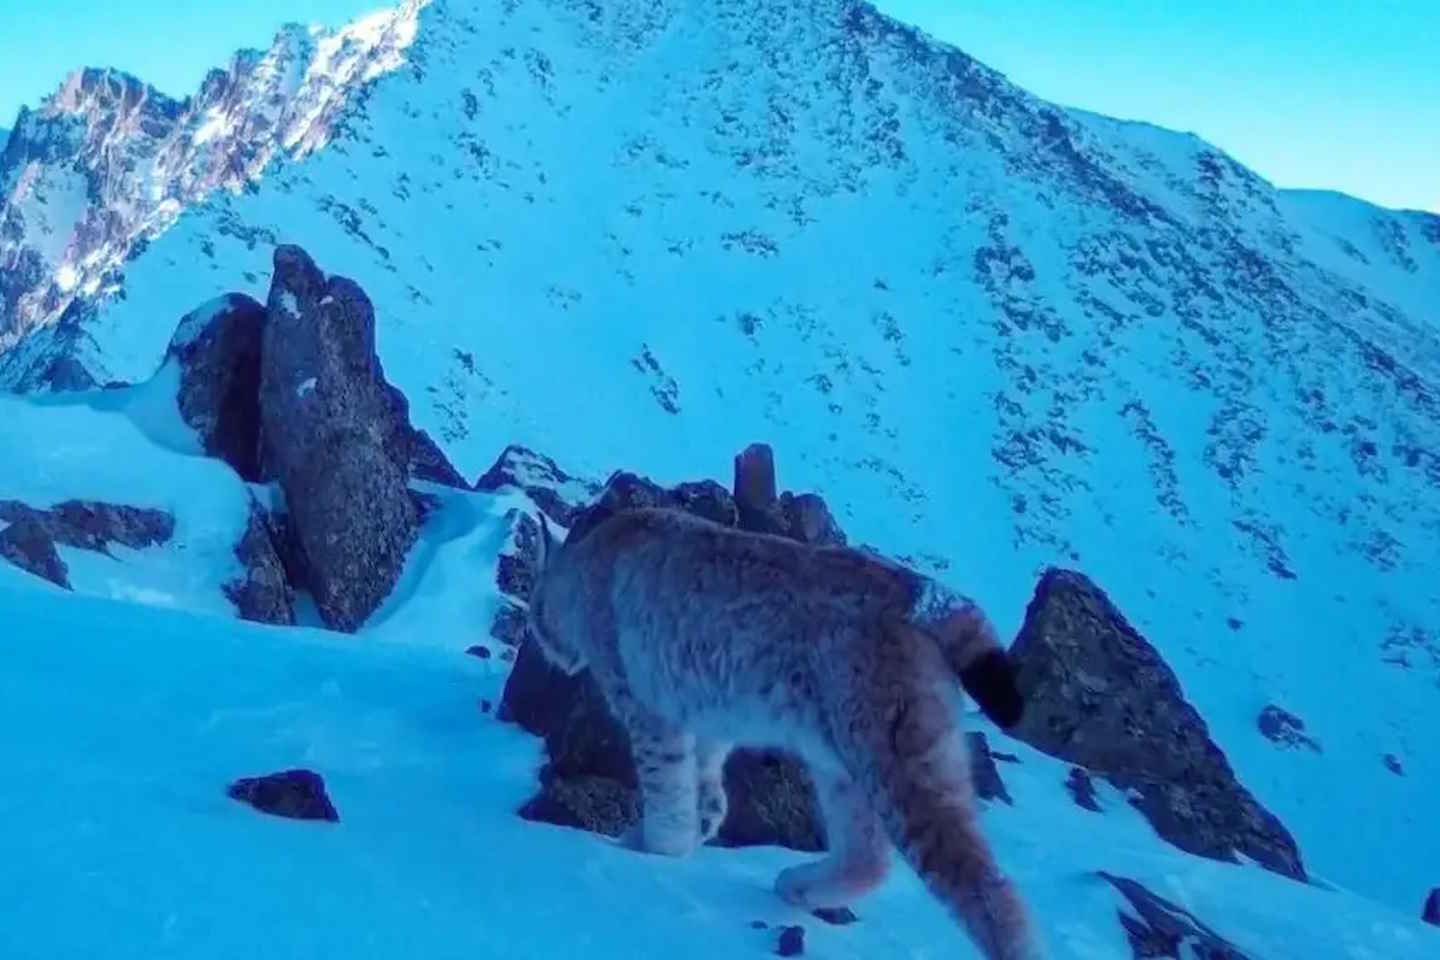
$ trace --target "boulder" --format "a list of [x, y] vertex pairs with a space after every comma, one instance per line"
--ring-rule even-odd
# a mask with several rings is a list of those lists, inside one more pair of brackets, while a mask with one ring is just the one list
[[1097, 794], [1093, 781], [1088, 772], [1082, 767], [1071, 767], [1065, 785], [1075, 803], [1082, 808], [1094, 812], [1101, 812]]
[[[523, 808], [527, 817], [574, 826], [604, 825], [603, 833], [623, 829], [617, 810], [638, 817], [636, 778], [627, 733], [610, 715], [602, 694], [586, 670], [572, 677], [550, 667], [532, 644], [522, 643], [496, 715], [545, 738], [550, 759], [538, 796]], [[666, 488], [633, 473], [616, 471], [587, 507], [569, 501], [586, 488], [547, 459], [522, 448], [511, 447], [476, 485], [480, 489], [517, 488], [529, 494], [550, 516], [569, 527], [566, 543], [581, 539], [615, 511], [648, 506], [682, 509], [727, 526], [745, 526], [746, 521], [730, 491], [714, 481], [699, 481]], [[803, 762], [781, 751], [736, 749], [725, 763], [724, 778], [728, 800], [728, 815], [712, 843], [725, 846], [778, 845], [809, 851], [824, 849], [824, 832], [812, 781]], [[812, 494], [773, 496], [773, 455], [757, 444], [737, 459], [737, 487], [762, 506], [750, 519], [770, 532], [815, 542], [844, 542], [822, 498]], [[533, 583], [537, 527], [532, 519], [517, 514], [512, 543], [498, 570], [499, 587], [517, 603], [503, 608], [491, 633], [508, 642], [524, 635], [523, 605]], [[756, 464], [770, 479], [749, 480], [746, 464]]]
[[276, 249], [262, 342], [260, 394], [262, 469], [280, 482], [317, 607], [328, 626], [344, 631], [355, 631], [393, 589], [419, 528], [420, 516], [408, 490], [412, 434], [375, 354], [375, 319], [372, 305], [358, 285], [343, 277], [326, 277], [299, 247], [281, 246]]
[[252, 496], [247, 527], [235, 550], [235, 555], [242, 565], [244, 574], [224, 585], [225, 595], [234, 603], [241, 618], [262, 623], [289, 625], [294, 623], [293, 591], [276, 544], [283, 535], [260, 504]]
[[1262, 735], [1273, 742], [1286, 747], [1305, 747], [1317, 753], [1322, 752], [1320, 745], [1316, 740], [1305, 733], [1305, 723], [1297, 716], [1275, 705], [1264, 706], [1257, 718], [1257, 726]]
[[1235, 862], [1239, 853], [1278, 873], [1303, 881], [1306, 875], [1296, 843], [1279, 819], [1263, 807], [1237, 780], [1223, 752], [1210, 737], [1205, 722], [1184, 697], [1177, 678], [1154, 647], [1128, 624], [1103, 591], [1080, 573], [1051, 569], [1042, 577], [1011, 652], [1018, 669], [1018, 684], [1027, 705], [1022, 720], [1011, 734], [1045, 752], [1081, 766], [1132, 793], [1134, 804], [1164, 839], [1187, 852]]
[[196, 431], [207, 454], [227, 462], [247, 483], [261, 480], [259, 457], [260, 420], [259, 397], [262, 342], [267, 313], [265, 307], [245, 294], [230, 293], [206, 303], [181, 319], [167, 349], [166, 361], [176, 363], [180, 372], [177, 402], [183, 420]]
[[1422, 909], [1422, 921], [1433, 925], [1440, 926], [1440, 886], [1431, 890]]
[[1101, 871], [1098, 875], [1116, 888], [1128, 902], [1132, 912], [1117, 910], [1119, 920], [1126, 933], [1135, 960], [1165, 957], [1173, 958], [1192, 957], [1208, 960], [1252, 960], [1249, 956], [1182, 907], [1153, 893], [1137, 881]]
[[47, 580], [65, 589], [70, 589], [67, 566], [59, 556], [54, 541], [43, 523], [34, 516], [23, 516], [0, 532], [0, 557], [23, 570]]
[[996, 763], [996, 759], [983, 732], [971, 731], [965, 734], [972, 785], [976, 795], [984, 801], [1000, 800], [1010, 806], [1014, 803], [1005, 786]]
[[338, 822], [339, 816], [327, 793], [323, 779], [318, 773], [305, 769], [293, 769], [258, 777], [242, 778], [229, 785], [227, 795], [268, 814], [294, 819]]

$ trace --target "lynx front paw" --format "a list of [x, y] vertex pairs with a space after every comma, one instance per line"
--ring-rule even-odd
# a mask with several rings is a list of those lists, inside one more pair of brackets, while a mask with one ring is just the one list
[[820, 905], [811, 902], [811, 891], [819, 877], [816, 864], [807, 864], [783, 869], [777, 877], [774, 886], [775, 893], [788, 904], [805, 909], [812, 909]]

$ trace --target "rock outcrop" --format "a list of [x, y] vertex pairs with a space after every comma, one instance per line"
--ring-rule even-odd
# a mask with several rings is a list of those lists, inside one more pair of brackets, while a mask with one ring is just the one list
[[[524, 808], [525, 816], [617, 834], [638, 816], [636, 779], [627, 733], [612, 717], [588, 670], [572, 678], [548, 666], [531, 644], [521, 645], [497, 715], [545, 738], [550, 761], [541, 778], [541, 793]], [[578, 540], [615, 511], [644, 505], [683, 509], [722, 524], [794, 535], [798, 538], [842, 536], [820, 497], [776, 496], [772, 460], [767, 448], [756, 446], [737, 458], [737, 484], [753, 510], [743, 519], [734, 496], [721, 485], [708, 480], [664, 488], [640, 476], [623, 471], [615, 473], [588, 507], [566, 502], [553, 485], [557, 480], [573, 495], [585, 489], [547, 459], [514, 447], [476, 484], [484, 490], [510, 486], [525, 490], [555, 519], [570, 526], [567, 542]], [[803, 762], [781, 751], [739, 749], [726, 762], [724, 777], [730, 809], [714, 842], [721, 845], [777, 844], [803, 850], [823, 849], [824, 833], [812, 782]], [[510, 563], [501, 562], [500, 588], [524, 603], [533, 580], [533, 520], [520, 516]], [[757, 464], [769, 475], [756, 481], [746, 464]], [[523, 632], [523, 617], [506, 621]], [[787, 513], [783, 504], [808, 503]], [[509, 627], [502, 639], [513, 640], [517, 634]]]
[[323, 778], [315, 772], [305, 769], [293, 769], [252, 778], [241, 778], [228, 786], [227, 795], [270, 815], [296, 819], [338, 822], [339, 816], [326, 790]]
[[196, 431], [207, 454], [229, 463], [243, 479], [252, 483], [261, 479], [259, 464], [260, 413], [259, 399], [262, 341], [266, 318], [266, 308], [249, 296], [231, 293], [204, 304], [181, 319], [167, 349], [166, 360], [178, 364], [180, 379], [176, 400], [183, 420]]
[[1305, 723], [1298, 716], [1275, 705], [1271, 704], [1263, 708], [1257, 718], [1257, 726], [1262, 735], [1273, 742], [1286, 747], [1305, 747], [1318, 753], [1323, 751], [1317, 740], [1305, 733]]
[[1119, 921], [1125, 930], [1135, 960], [1193, 957], [1205, 960], [1252, 960], [1249, 956], [1182, 907], [1155, 894], [1133, 879], [1100, 872], [1100, 876], [1116, 888], [1127, 900], [1134, 913], [1118, 910]]
[[234, 603], [241, 618], [262, 623], [289, 625], [294, 623], [293, 590], [277, 545], [284, 535], [267, 511], [252, 498], [246, 530], [235, 548], [235, 553], [243, 568], [243, 575], [223, 585], [226, 595]]
[[1303, 881], [1306, 876], [1299, 851], [1287, 828], [1238, 782], [1222, 750], [1210, 739], [1205, 722], [1184, 697], [1177, 678], [1154, 647], [1133, 629], [1100, 588], [1078, 572], [1051, 569], [1042, 577], [1011, 652], [1018, 666], [1018, 683], [1027, 703], [1023, 720], [1012, 733], [1044, 752], [1082, 766], [1134, 794], [1133, 802], [1165, 840], [1188, 852], [1233, 862], [1240, 853], [1277, 872]]
[[168, 542], [174, 534], [174, 517], [165, 511], [92, 501], [70, 500], [43, 511], [14, 500], [0, 502], [0, 519], [9, 525], [0, 533], [0, 558], [69, 590], [68, 569], [56, 549], [57, 544], [109, 554], [112, 542], [138, 550]]
[[1422, 909], [1422, 921], [1440, 927], [1440, 886], [1431, 890]]
[[408, 489], [412, 433], [382, 372], [375, 350], [375, 318], [369, 299], [351, 279], [325, 276], [304, 251], [294, 246], [277, 247], [262, 344], [260, 391], [262, 469], [280, 482], [309, 574], [308, 584], [325, 623], [343, 631], [355, 631], [392, 590], [418, 533], [420, 517]]

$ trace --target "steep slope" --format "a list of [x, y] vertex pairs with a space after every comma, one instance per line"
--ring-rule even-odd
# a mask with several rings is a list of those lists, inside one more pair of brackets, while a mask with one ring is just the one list
[[[415, 417], [469, 477], [516, 441], [593, 477], [630, 465], [666, 483], [708, 473], [751, 439], [771, 439], [786, 449], [787, 485], [822, 492], [854, 537], [910, 559], [978, 598], [1013, 631], [1042, 564], [1077, 565], [1103, 584], [1163, 651], [1241, 777], [1291, 827], [1314, 874], [1407, 909], [1433, 884], [1440, 842], [1425, 813], [1440, 787], [1440, 756], [1425, 747], [1440, 718], [1438, 592], [1428, 567], [1440, 552], [1440, 425], [1433, 386], [1440, 369], [1440, 217], [1380, 210], [1348, 198], [1282, 192], [1195, 138], [1050, 106], [972, 60], [854, 2], [771, 0], [483, 3], [453, 0], [421, 6], [407, 62], [355, 95], [328, 148], [294, 159], [277, 154], [250, 188], [193, 205], [100, 289], [0, 363], [7, 384], [43, 385], [60, 357], [77, 358], [95, 380], [148, 377], [179, 315], [227, 289], [262, 295], [274, 244], [300, 241], [330, 270], [359, 278], [376, 304], [385, 371], [412, 399]], [[1285, 750], [1262, 735], [1256, 719], [1269, 703], [1302, 717], [1321, 750]]]
[[[6, 669], [0, 672], [0, 726], [28, 732], [0, 742], [0, 954], [7, 958], [200, 956], [509, 958], [694, 956], [699, 959], [772, 956], [780, 925], [804, 925], [808, 954], [844, 960], [975, 955], [959, 930], [904, 866], [873, 896], [855, 905], [859, 922], [833, 927], [783, 904], [769, 889], [776, 871], [808, 856], [779, 848], [703, 849], [686, 861], [639, 855], [594, 834], [529, 822], [514, 813], [533, 789], [542, 744], [492, 715], [510, 665], [463, 654], [495, 609], [495, 557], [509, 535], [511, 508], [535, 509], [518, 494], [484, 494], [432, 487], [438, 500], [401, 590], [357, 636], [248, 624], [213, 609], [214, 585], [200, 576], [155, 595], [150, 571], [122, 556], [110, 564], [107, 588], [66, 593], [0, 562], [0, 610], [5, 611]], [[985, 807], [985, 828], [1030, 902], [1055, 959], [1145, 956], [1126, 941], [1175, 946], [1190, 933], [1255, 960], [1433, 957], [1440, 933], [1358, 895], [1299, 884], [1267, 871], [1188, 856], [1159, 841], [1119, 792], [1100, 783], [1088, 810], [1074, 804], [1064, 786], [1067, 765], [1008, 740], [976, 715], [966, 719], [1013, 755], [1000, 765], [1011, 803]], [[0, 399], [6, 429], [50, 440], [5, 481], [7, 492], [137, 497], [177, 509], [193, 554], [200, 522], [234, 530], [243, 512], [243, 485], [217, 462], [182, 454], [163, 405], [96, 406], [107, 392], [54, 400]], [[340, 822], [302, 823], [266, 817], [225, 796], [233, 779], [299, 766], [323, 775]], [[224, 567], [223, 557], [201, 551], [188, 564], [193, 572]], [[85, 923], [74, 922], [75, 903], [85, 903]]]
[[77, 70], [38, 110], [21, 109], [13, 140], [0, 156], [0, 350], [31, 330], [56, 321], [73, 302], [116, 292], [117, 267], [147, 240], [170, 225], [183, 209], [217, 189], [241, 190], [278, 155], [302, 157], [328, 142], [349, 98], [366, 82], [402, 64], [402, 52], [414, 37], [419, 0], [412, 0], [391, 11], [382, 11], [333, 33], [290, 25], [279, 33], [269, 51], [241, 50], [225, 70], [212, 70], [195, 96], [176, 102], [124, 72], [99, 69]]

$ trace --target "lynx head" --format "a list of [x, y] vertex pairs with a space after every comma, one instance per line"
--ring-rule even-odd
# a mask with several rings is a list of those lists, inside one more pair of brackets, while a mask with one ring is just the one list
[[576, 674], [587, 665], [583, 655], [566, 636], [564, 619], [555, 615], [559, 610], [549, 611], [551, 615], [547, 616], [547, 595], [552, 593], [554, 564], [563, 546], [553, 537], [543, 510], [538, 515], [540, 530], [537, 546], [536, 574], [527, 614], [527, 626], [529, 634], [546, 660], [553, 666], [569, 675]]

